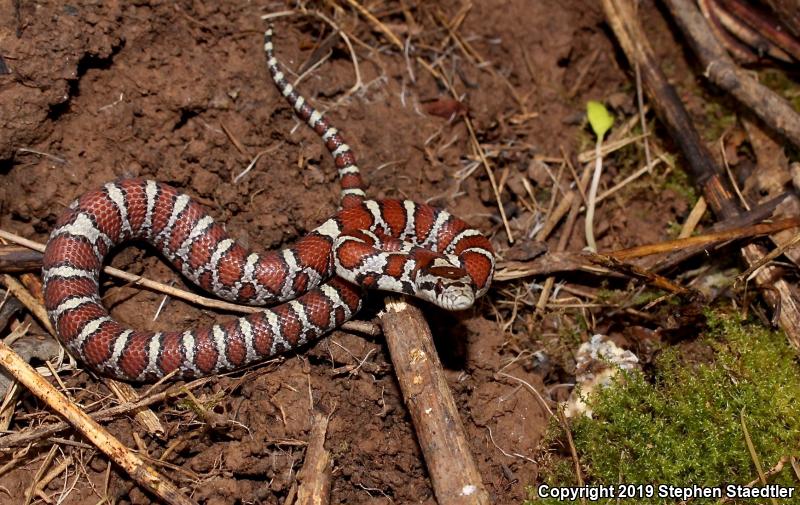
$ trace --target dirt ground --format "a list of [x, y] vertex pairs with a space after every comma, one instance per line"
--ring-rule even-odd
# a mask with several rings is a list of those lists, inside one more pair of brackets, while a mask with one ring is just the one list
[[[288, 245], [334, 212], [339, 198], [335, 167], [320, 140], [296, 119], [269, 79], [262, 52], [263, 14], [295, 8], [295, 2], [60, 2], [0, 1], [0, 54], [9, 71], [0, 80], [0, 228], [44, 243], [57, 216], [76, 196], [101, 183], [123, 177], [150, 177], [173, 185], [198, 198], [242, 243], [267, 250]], [[333, 18], [352, 36], [363, 84], [351, 95], [355, 74], [347, 47], [319, 17], [297, 13], [275, 19], [277, 57], [293, 73], [321, 60], [298, 85], [304, 95], [327, 113], [357, 154], [372, 197], [405, 197], [443, 206], [486, 232], [502, 256], [510, 247], [486, 171], [478, 164], [464, 121], [435, 115], [451, 96], [413, 54], [450, 78], [505, 189], [501, 198], [513, 231], [524, 245], [537, 224], [519, 180], [527, 175], [542, 211], [548, 208], [552, 183], [542, 164], [559, 171], [557, 160], [591, 148], [592, 139], [583, 122], [585, 102], [591, 99], [611, 101], [620, 122], [636, 114], [633, 75], [611, 39], [598, 3], [581, 0], [547, 2], [486, 0], [472, 3], [457, 31], [470, 48], [462, 52], [441, 23], [458, 18], [461, 2], [365, 2], [366, 6], [403, 40], [411, 36], [417, 51], [407, 58], [346, 4], [307, 4]], [[333, 503], [434, 503], [430, 481], [382, 339], [338, 331], [307, 348], [250, 371], [216, 379], [193, 393], [201, 404], [235, 420], [240, 429], [214, 432], [185, 401], [153, 407], [168, 432], [163, 439], [148, 435], [130, 418], [119, 418], [106, 426], [128, 446], [137, 448], [199, 503], [284, 503], [303, 460], [313, 403], [334, 407], [327, 442], [334, 461]], [[529, 281], [499, 284], [473, 310], [457, 316], [426, 308], [480, 472], [494, 503], [520, 503], [547, 457], [540, 444], [549, 419], [533, 394], [513, 376], [556, 400], [562, 400], [573, 370], [575, 344], [591, 335], [577, 320], [598, 316], [562, 308], [537, 319], [528, 305], [523, 318], [513, 321], [506, 299], [533, 286]], [[611, 198], [598, 211], [600, 249], [664, 240], [671, 224], [683, 221], [690, 208], [686, 195], [651, 182], [629, 188], [624, 201]], [[119, 504], [153, 502], [75, 434], [63, 433], [59, 450], [80, 462], [50, 483], [44, 494], [63, 493], [62, 504], [99, 503], [104, 496]], [[171, 299], [153, 321], [163, 296], [107, 278], [104, 296], [113, 316], [137, 328], [158, 330], [190, 327], [232, 317]], [[695, 81], [675, 36], [651, 2], [643, 2], [644, 21], [670, 78], [678, 85]], [[112, 266], [192, 289], [149, 248], [126, 247], [113, 256]], [[49, 446], [32, 446], [25, 464], [0, 476], [0, 492], [18, 504]], [[90, 409], [111, 402], [104, 384], [78, 369], [61, 377], [76, 401]], [[52, 421], [30, 397], [24, 399], [11, 429]], [[625, 168], [622, 160], [608, 164], [603, 185], [609, 188]], [[553, 366], [537, 367], [529, 352], [547, 349]], [[582, 217], [576, 226], [568, 248], [583, 248]], [[258, 152], [269, 150], [243, 178], [233, 182]], [[363, 317], [373, 315], [381, 299], [373, 295]], [[600, 319], [599, 329], [615, 329], [614, 318]], [[688, 100], [701, 125], [708, 115]]]

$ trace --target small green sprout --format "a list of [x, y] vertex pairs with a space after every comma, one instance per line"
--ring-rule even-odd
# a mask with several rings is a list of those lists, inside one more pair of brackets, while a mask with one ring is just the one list
[[598, 138], [598, 142], [602, 142], [606, 133], [612, 126], [614, 122], [614, 117], [601, 102], [590, 100], [587, 104], [587, 116], [593, 131]]
[[612, 126], [614, 122], [614, 117], [603, 104], [597, 101], [589, 101], [587, 104], [587, 114], [590, 125], [597, 138], [595, 149], [595, 167], [588, 197], [585, 226], [585, 232], [587, 245], [587, 249], [593, 252], [597, 251], [593, 228], [594, 214], [600, 178], [602, 171], [602, 153], [601, 148], [605, 135]]

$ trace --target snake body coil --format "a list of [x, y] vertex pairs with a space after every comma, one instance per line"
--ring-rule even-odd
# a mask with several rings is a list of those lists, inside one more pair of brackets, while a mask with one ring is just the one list
[[[107, 184], [80, 197], [60, 216], [47, 244], [43, 262], [44, 293], [47, 311], [62, 342], [71, 352], [99, 372], [125, 380], [150, 381], [174, 372], [180, 377], [203, 376], [241, 367], [296, 347], [322, 335], [351, 318], [360, 307], [363, 286], [414, 295], [452, 311], [467, 308], [488, 289], [495, 264], [491, 245], [483, 235], [446, 211], [407, 200], [368, 200], [354, 155], [335, 128], [287, 83], [272, 52], [271, 29], [264, 35], [267, 63], [274, 82], [300, 118], [319, 134], [333, 156], [342, 185], [342, 209], [288, 249], [259, 254], [247, 250], [231, 239], [200, 205], [168, 185], [149, 180], [129, 179]], [[137, 237], [157, 248], [182, 274], [199, 286], [227, 300], [255, 305], [280, 303], [273, 307], [227, 323], [183, 331], [148, 332], [131, 329], [113, 319], [102, 305], [99, 290], [99, 277], [105, 255], [117, 244]]]

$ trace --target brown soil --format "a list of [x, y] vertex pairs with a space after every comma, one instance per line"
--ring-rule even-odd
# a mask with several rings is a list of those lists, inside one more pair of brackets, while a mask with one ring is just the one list
[[[130, 176], [150, 177], [176, 186], [199, 198], [244, 243], [271, 250], [291, 243], [336, 210], [338, 194], [334, 167], [319, 138], [297, 121], [270, 81], [263, 62], [261, 14], [291, 8], [276, 1], [262, 9], [252, 2], [21, 2], [5, 0], [0, 9], [0, 54], [11, 72], [0, 76], [0, 228], [44, 242], [57, 216], [74, 197], [103, 182]], [[426, 470], [382, 341], [338, 331], [306, 349], [251, 372], [217, 379], [195, 394], [200, 401], [240, 423], [243, 429], [220, 434], [203, 426], [195, 412], [182, 404], [154, 407], [169, 433], [163, 441], [149, 436], [127, 417], [107, 425], [127, 446], [136, 447], [135, 433], [151, 458], [158, 458], [178, 440], [184, 440], [159, 468], [201, 503], [283, 503], [302, 463], [313, 403], [335, 406], [326, 443], [335, 461], [333, 503], [435, 503]], [[514, 176], [525, 173], [533, 156], [557, 157], [589, 148], [591, 137], [581, 124], [585, 100], [621, 96], [619, 113], [635, 110], [630, 74], [612, 42], [597, 3], [578, 0], [543, 2], [489, 0], [474, 3], [458, 32], [491, 66], [491, 73], [468, 61], [446, 37], [434, 14], [451, 20], [462, 6], [458, 1], [414, 8], [415, 26], [403, 15], [402, 2], [372, 2], [371, 9], [400, 36], [418, 35], [426, 62], [442, 47], [459, 54], [437, 69], [453, 77], [483, 144], [503, 152], [493, 158], [497, 175], [509, 169], [508, 187], [503, 198], [517, 235], [524, 236], [530, 215], [520, 203]], [[300, 89], [341, 128], [358, 156], [373, 197], [399, 196], [441, 204], [491, 235], [500, 252], [509, 248], [487, 176], [481, 167], [459, 184], [456, 174], [472, 151], [465, 123], [425, 113], [427, 103], [449, 96], [423, 67], [412, 62], [416, 82], [410, 79], [407, 62], [373, 27], [349, 10], [337, 14], [338, 23], [355, 36], [364, 88], [339, 103], [355, 79], [346, 47], [337, 38], [332, 55], [300, 84]], [[503, 371], [539, 389], [568, 380], [573, 342], [561, 342], [562, 312], [526, 327], [531, 316], [503, 330], [508, 307], [498, 303], [520, 284], [500, 285], [471, 312], [459, 316], [428, 310], [477, 463], [495, 503], [520, 503], [537, 479], [547, 417], [527, 388], [496, 373], [522, 350], [548, 349], [560, 365], [547, 378], [525, 357]], [[670, 222], [681, 221], [689, 209], [682, 195], [643, 184], [628, 191], [624, 205], [613, 198], [599, 210], [600, 247], [608, 249], [664, 239]], [[114, 316], [134, 326], [149, 329], [186, 328], [227, 316], [171, 299], [154, 323], [152, 319], [163, 296], [108, 280], [104, 296]], [[118, 503], [150, 503], [153, 499], [135, 487], [115, 467], [106, 483], [107, 461], [88, 447], [60, 446], [85, 464], [51, 482], [47, 494], [75, 485], [62, 504], [96, 503], [106, 494]], [[320, 19], [296, 15], [276, 20], [276, 52], [281, 62], [293, 71], [301, 67], [330, 31]], [[148, 248], [128, 247], [114, 256], [112, 265], [162, 281], [184, 282]], [[669, 73], [691, 81], [682, 53], [655, 9], [645, 16], [660, 54], [670, 61]], [[0, 477], [0, 490], [18, 504], [41, 460], [31, 461]], [[104, 385], [78, 370], [62, 378], [85, 405], [106, 397]], [[274, 147], [239, 183], [232, 182], [257, 152]], [[622, 162], [608, 164], [606, 188], [618, 177]], [[580, 220], [569, 248], [583, 247]], [[335, 373], [336, 367], [361, 364], [352, 374]], [[526, 111], [538, 114], [511, 124], [509, 118]], [[534, 189], [543, 196], [549, 183], [544, 177]], [[26, 399], [21, 410], [36, 411], [36, 401]], [[47, 453], [48, 446], [36, 446], [28, 456]], [[525, 111], [508, 90], [511, 86], [522, 99]], [[31, 423], [22, 416], [10, 429]], [[550, 197], [539, 198], [545, 211]]]

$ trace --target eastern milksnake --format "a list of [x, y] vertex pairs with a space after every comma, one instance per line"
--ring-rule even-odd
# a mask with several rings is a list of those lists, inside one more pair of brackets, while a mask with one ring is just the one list
[[[271, 28], [264, 34], [267, 63], [272, 79], [298, 115], [321, 137], [336, 163], [342, 187], [341, 210], [288, 249], [260, 254], [249, 251], [233, 241], [199, 204], [167, 185], [149, 180], [124, 179], [83, 195], [62, 214], [49, 238], [43, 260], [44, 297], [49, 316], [62, 342], [75, 355], [98, 372], [125, 380], [148, 381], [176, 371], [178, 377], [202, 376], [237, 368], [294, 348], [323, 335], [352, 317], [360, 308], [363, 287], [411, 294], [450, 310], [465, 309], [489, 289], [495, 261], [490, 242], [474, 228], [443, 210], [406, 200], [368, 200], [353, 153], [335, 128], [288, 83], [273, 54]], [[149, 332], [130, 329], [110, 317], [99, 296], [99, 277], [104, 257], [114, 245], [133, 238], [144, 239], [158, 249], [182, 274], [199, 286], [227, 300], [256, 305], [275, 303], [281, 304], [224, 324], [184, 331]]]

